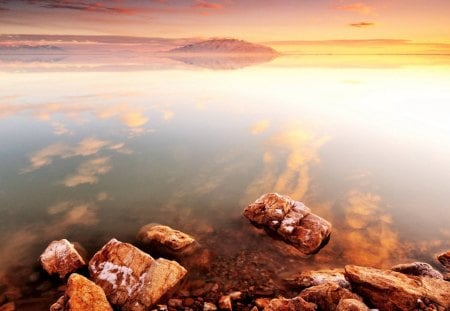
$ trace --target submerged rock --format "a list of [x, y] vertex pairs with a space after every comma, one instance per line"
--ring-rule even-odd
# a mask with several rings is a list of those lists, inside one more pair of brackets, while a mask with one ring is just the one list
[[317, 307], [315, 304], [306, 301], [300, 297], [296, 297], [291, 299], [281, 298], [272, 299], [269, 303], [264, 309], [264, 311], [300, 311], [298, 310], [305, 311], [315, 311]]
[[332, 270], [327, 270], [309, 271], [301, 272], [291, 278], [287, 281], [290, 286], [297, 288], [306, 288], [319, 285], [326, 283], [334, 283], [344, 288], [350, 289], [350, 284], [345, 278], [343, 269], [330, 269]]
[[395, 266], [391, 268], [391, 270], [402, 273], [410, 275], [419, 276], [425, 276], [439, 279], [443, 279], [443, 275], [438, 271], [433, 268], [430, 264], [422, 262], [412, 262], [414, 263], [404, 264], [400, 264]]
[[192, 253], [198, 248], [198, 244], [192, 236], [177, 230], [175, 230], [167, 226], [156, 224], [149, 224], [142, 227], [138, 232], [137, 239], [144, 244], [155, 248], [159, 252], [170, 255], [187, 255]]
[[15, 303], [14, 302], [10, 302], [0, 306], [0, 311], [15, 311], [16, 309]]
[[299, 297], [303, 298], [304, 300], [317, 305], [320, 310], [328, 310], [332, 311], [336, 310], [341, 300], [346, 299], [353, 299], [362, 301], [361, 297], [342, 287], [334, 283], [325, 283], [323, 284], [307, 288], [300, 293]]
[[74, 245], [65, 239], [60, 240], [51, 242], [45, 250], [40, 257], [40, 261], [43, 267], [49, 274], [53, 274], [57, 273], [61, 279], [67, 275], [77, 270], [86, 264], [86, 262], [75, 248]]
[[105, 294], [101, 288], [81, 275], [74, 273], [69, 278], [65, 295], [60, 298], [57, 302], [50, 307], [50, 311], [76, 311], [81, 310], [104, 311], [111, 311], [113, 310], [106, 298]]
[[274, 233], [284, 241], [292, 245], [305, 255], [309, 255], [317, 252], [320, 248], [324, 246], [328, 240], [331, 232], [331, 224], [322, 218], [312, 213], [310, 209], [300, 202], [292, 200], [290, 197], [277, 194], [278, 193], [269, 193], [262, 196], [244, 210], [244, 216], [250, 220], [256, 226], [265, 228], [267, 230]]
[[381, 310], [409, 310], [424, 309], [424, 306], [429, 307], [433, 310], [446, 310], [450, 308], [450, 283], [439, 279], [427, 277], [406, 275], [395, 271], [349, 265], [345, 267], [345, 276], [350, 282], [354, 291], [362, 296], [375, 307]]
[[447, 251], [447, 252], [440, 254], [437, 258], [439, 261], [446, 269], [450, 270], [450, 251]]
[[122, 310], [145, 310], [156, 304], [162, 297], [169, 296], [187, 272], [184, 268], [175, 261], [171, 261], [161, 258], [155, 260], [149, 255], [130, 244], [120, 242], [116, 239], [112, 239], [99, 251], [96, 253], [89, 263], [89, 268], [92, 279], [103, 289], [110, 302], [115, 305], [120, 306]]
[[339, 303], [336, 308], [336, 311], [369, 311], [369, 309], [362, 301], [354, 299], [341, 299]]

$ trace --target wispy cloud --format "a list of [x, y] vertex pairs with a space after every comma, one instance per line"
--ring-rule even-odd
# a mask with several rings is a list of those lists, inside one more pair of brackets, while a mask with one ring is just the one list
[[222, 9], [224, 8], [223, 4], [213, 2], [209, 2], [206, 0], [195, 0], [193, 7], [197, 8], [206, 9], [215, 9], [217, 10]]
[[79, 165], [75, 173], [66, 177], [64, 181], [64, 185], [68, 187], [73, 187], [77, 186], [81, 184], [93, 184], [98, 183], [99, 176], [108, 173], [112, 168], [111, 162], [109, 157], [100, 157], [85, 161]]
[[117, 151], [119, 152], [124, 146], [120, 144], [113, 144], [108, 141], [100, 140], [94, 137], [91, 137], [81, 140], [77, 145], [73, 146], [67, 144], [59, 143], [50, 145], [32, 154], [29, 159], [30, 164], [21, 172], [28, 173], [49, 165], [53, 163], [54, 159], [58, 158], [63, 159], [79, 156], [85, 157], [97, 154], [101, 149], [106, 148]]
[[358, 2], [357, 3], [345, 4], [335, 5], [335, 9], [343, 11], [356, 12], [356, 13], [368, 15], [373, 13], [374, 12], [374, 8], [364, 3]]
[[103, 2], [74, 1], [72, 0], [59, 0], [55, 1], [32, 1], [31, 4], [39, 4], [40, 7], [52, 9], [62, 9], [83, 11], [96, 12], [105, 12], [110, 13], [131, 15], [136, 13], [138, 11], [133, 8], [120, 7], [116, 6], [111, 6], [107, 5]]
[[351, 23], [348, 25], [352, 27], [363, 28], [373, 26], [376, 24], [372, 22], [359, 22], [357, 23]]

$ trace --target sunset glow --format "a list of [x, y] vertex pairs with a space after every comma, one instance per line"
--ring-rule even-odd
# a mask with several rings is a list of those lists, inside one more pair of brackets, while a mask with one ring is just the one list
[[297, 0], [282, 0], [278, 1], [260, 0], [212, 0], [90, 1], [59, 0], [29, 1], [0, 1], [0, 29], [2, 34], [30, 34], [85, 35], [104, 35], [146, 37], [187, 38], [233, 37], [256, 42], [267, 42], [281, 51], [304, 51], [312, 53], [428, 53], [447, 54], [450, 50], [450, 2], [446, 0], [401, 0], [397, 1], [379, 0], [319, 0], [315, 1]]

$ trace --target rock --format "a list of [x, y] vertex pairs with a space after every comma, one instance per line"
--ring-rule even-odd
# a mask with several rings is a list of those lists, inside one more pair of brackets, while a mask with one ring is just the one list
[[242, 297], [242, 292], [240, 291], [236, 291], [232, 292], [228, 294], [232, 300], [240, 300]]
[[449, 281], [450, 283], [450, 273], [445, 273], [443, 276], [444, 280]]
[[301, 288], [301, 289], [326, 283], [334, 283], [344, 288], [350, 289], [350, 284], [345, 278], [343, 269], [330, 269], [332, 270], [327, 270], [309, 271], [301, 272], [288, 281], [289, 285], [296, 288]]
[[450, 270], [450, 251], [447, 251], [447, 252], [440, 254], [437, 258], [439, 261], [446, 269]]
[[10, 302], [5, 304], [1, 306], [0, 307], [0, 311], [15, 311], [16, 309], [15, 304], [14, 302]]
[[102, 311], [111, 311], [113, 310], [106, 298], [105, 294], [101, 288], [86, 278], [78, 274], [74, 273], [69, 276], [65, 295], [56, 302], [51, 308], [52, 311], [60, 310], [69, 311], [85, 310]]
[[169, 299], [167, 303], [169, 304], [167, 305], [173, 308], [178, 308], [182, 307], [183, 303], [182, 299], [172, 298], [173, 299]]
[[284, 241], [294, 246], [303, 254], [308, 255], [315, 253], [327, 243], [331, 232], [331, 224], [327, 221], [314, 214], [311, 213], [310, 209], [300, 202], [292, 200], [290, 197], [277, 194], [278, 193], [269, 193], [262, 196], [253, 203], [244, 209], [244, 216], [250, 220], [255, 226], [262, 227], [268, 231], [274, 233]]
[[169, 296], [176, 288], [187, 272], [184, 268], [175, 261], [171, 261], [161, 258], [155, 260], [149, 255], [130, 244], [120, 242], [113, 238], [99, 251], [92, 258], [89, 263], [89, 268], [90, 274], [95, 283], [102, 287], [109, 301], [114, 305], [120, 306], [122, 310], [145, 310], [156, 304], [160, 300], [164, 297]]
[[187, 307], [188, 307], [192, 306], [195, 302], [195, 300], [193, 298], [189, 297], [185, 299], [184, 298], [183, 305]]
[[315, 311], [317, 306], [314, 304], [306, 301], [300, 297], [296, 297], [291, 299], [281, 298], [272, 299], [269, 303], [264, 309], [264, 311], [300, 311], [298, 310], [305, 311]]
[[341, 299], [336, 309], [336, 311], [369, 311], [369, 309], [364, 303], [359, 300], [353, 299]]
[[267, 298], [258, 298], [255, 300], [255, 304], [258, 308], [263, 309], [268, 306], [271, 300]]
[[353, 291], [359, 294], [363, 297], [375, 307], [381, 310], [414, 310], [419, 307], [418, 302], [419, 300], [428, 302], [428, 306], [437, 308], [450, 309], [450, 283], [439, 279], [427, 277], [407, 275], [394, 271], [349, 265], [345, 267], [345, 275], [351, 284]]
[[343, 288], [338, 285], [334, 283], [325, 283], [317, 286], [310, 287], [302, 291], [298, 296], [302, 298], [306, 301], [316, 304], [320, 310], [327, 310], [334, 311], [342, 299], [351, 299], [362, 300], [359, 296], [351, 292], [347, 289]]
[[59, 274], [59, 278], [63, 278], [70, 273], [74, 272], [86, 264], [85, 260], [82, 257], [75, 248], [74, 245], [67, 240], [63, 239], [58, 241], [52, 241], [41, 255], [40, 257], [40, 261], [44, 269], [50, 274]]
[[192, 254], [198, 247], [198, 244], [192, 236], [177, 230], [175, 230], [167, 226], [156, 224], [149, 224], [142, 227], [138, 232], [137, 239], [144, 244], [153, 248], [157, 251], [163, 254], [175, 256]]
[[439, 279], [443, 279], [443, 275], [438, 271], [433, 268], [432, 266], [427, 263], [423, 262], [412, 262], [414, 263], [404, 264], [400, 264], [395, 266], [391, 268], [391, 270], [402, 273], [410, 275], [419, 276], [424, 276], [431, 277]]
[[219, 308], [220, 310], [224, 310], [231, 311], [232, 310], [232, 306], [231, 297], [228, 295], [224, 295], [226, 296], [221, 296], [219, 299]]
[[203, 306], [203, 311], [213, 311], [217, 310], [217, 306], [214, 304], [209, 302], [205, 302]]

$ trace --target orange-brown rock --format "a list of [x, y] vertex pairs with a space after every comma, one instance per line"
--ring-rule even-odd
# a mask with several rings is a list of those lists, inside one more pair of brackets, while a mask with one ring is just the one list
[[16, 309], [15, 303], [14, 302], [10, 302], [5, 304], [1, 306], [0, 307], [0, 311], [15, 311]]
[[450, 251], [447, 251], [447, 252], [440, 254], [437, 258], [439, 261], [446, 269], [450, 270]]
[[327, 310], [334, 311], [337, 307], [341, 300], [346, 299], [353, 299], [362, 301], [361, 297], [342, 287], [334, 283], [325, 283], [323, 284], [307, 288], [300, 293], [299, 297], [303, 298], [304, 300], [317, 305], [320, 310]]
[[288, 280], [289, 285], [293, 287], [302, 289], [308, 287], [320, 285], [326, 283], [334, 283], [344, 288], [350, 288], [350, 284], [345, 278], [343, 269], [332, 269], [328, 270], [306, 271], [297, 274]]
[[315, 311], [317, 307], [315, 304], [307, 302], [300, 297], [296, 297], [291, 299], [281, 298], [272, 299], [269, 303], [264, 309], [264, 311]]
[[434, 278], [419, 276], [413, 276], [389, 270], [383, 270], [372, 268], [349, 265], [345, 267], [345, 275], [351, 284], [353, 291], [359, 294], [369, 303], [381, 311], [386, 310], [410, 310], [423, 309], [423, 305], [433, 310], [445, 310], [450, 309], [450, 282]]
[[369, 308], [362, 301], [354, 299], [341, 299], [336, 309], [336, 311], [369, 311]]
[[443, 279], [443, 275], [438, 271], [433, 268], [430, 264], [423, 262], [414, 262], [412, 263], [404, 264], [400, 264], [392, 267], [391, 270], [398, 272], [404, 273], [405, 274], [419, 276], [426, 276], [441, 279]]
[[112, 239], [99, 251], [94, 256], [89, 263], [89, 268], [92, 279], [102, 288], [111, 303], [118, 306], [123, 310], [146, 310], [155, 304], [164, 297], [169, 296], [187, 272], [184, 268], [175, 261], [171, 261], [161, 258], [155, 260], [149, 255], [130, 244], [117, 241], [116, 239]]
[[311, 210], [302, 203], [294, 200], [289, 197], [275, 193], [269, 193], [262, 196], [244, 209], [244, 216], [250, 220], [256, 226], [265, 228], [267, 230], [274, 233], [284, 241], [294, 246], [302, 253], [306, 255], [312, 254], [316, 252], [325, 245], [329, 238], [331, 231], [331, 224], [327, 221], [311, 212]]
[[74, 273], [69, 277], [65, 295], [59, 299], [56, 303], [51, 306], [50, 311], [76, 311], [81, 310], [104, 311], [111, 311], [113, 310], [106, 298], [105, 294], [101, 288], [86, 278], [78, 274]]
[[67, 275], [77, 270], [86, 264], [85, 260], [82, 257], [75, 248], [74, 245], [65, 239], [60, 240], [51, 242], [45, 250], [40, 257], [40, 261], [44, 269], [50, 274], [58, 274], [60, 278], [64, 278]]
[[187, 255], [192, 253], [198, 248], [198, 244], [192, 236], [164, 225], [154, 224], [149, 224], [142, 227], [138, 232], [137, 239], [142, 243], [151, 247], [155, 248], [155, 250], [163, 254], [172, 255]]

